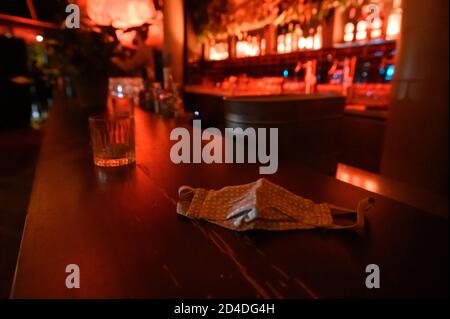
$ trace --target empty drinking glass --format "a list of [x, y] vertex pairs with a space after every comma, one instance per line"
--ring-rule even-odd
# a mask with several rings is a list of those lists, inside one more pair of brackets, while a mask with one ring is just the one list
[[132, 116], [134, 115], [134, 111], [135, 105], [134, 97], [128, 96], [123, 96], [111, 95], [109, 99], [108, 106], [108, 112], [113, 115], [116, 116]]
[[94, 164], [98, 166], [107, 167], [124, 166], [135, 162], [135, 150], [134, 127], [134, 118], [131, 116], [94, 116], [89, 118], [89, 122], [93, 152], [93, 156]]
[[110, 102], [108, 106], [111, 113], [115, 115], [134, 115], [134, 109], [139, 103], [139, 94], [144, 88], [144, 83], [142, 78], [136, 77], [110, 77], [109, 80], [109, 100]]

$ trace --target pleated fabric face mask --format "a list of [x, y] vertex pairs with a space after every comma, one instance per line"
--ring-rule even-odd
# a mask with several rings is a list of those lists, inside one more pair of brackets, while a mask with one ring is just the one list
[[[280, 186], [279, 186], [262, 177], [255, 182], [242, 185], [225, 187], [219, 190], [208, 190], [201, 188], [194, 188], [187, 186], [179, 187], [179, 200], [177, 206], [177, 213], [193, 219], [202, 219], [232, 230], [241, 231], [260, 229], [269, 230], [306, 229], [318, 228], [362, 230], [364, 226], [364, 213], [374, 205], [374, 199], [370, 198], [359, 201], [356, 210], [347, 209], [325, 203], [317, 204], [310, 200], [294, 194]], [[334, 216], [353, 213], [356, 217], [356, 221], [349, 225], [340, 225], [336, 224]]]

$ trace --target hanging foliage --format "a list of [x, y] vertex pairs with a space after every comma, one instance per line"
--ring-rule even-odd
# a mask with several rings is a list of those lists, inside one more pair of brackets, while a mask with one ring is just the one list
[[333, 9], [339, 6], [348, 6], [355, 2], [363, 0], [191, 0], [186, 2], [187, 13], [194, 29], [194, 32], [200, 37], [210, 37], [222, 33], [235, 34], [240, 32], [258, 29], [266, 25], [284, 23], [296, 19], [303, 14], [310, 15], [312, 10], [317, 10], [318, 17], [319, 21], [326, 20], [330, 18]]

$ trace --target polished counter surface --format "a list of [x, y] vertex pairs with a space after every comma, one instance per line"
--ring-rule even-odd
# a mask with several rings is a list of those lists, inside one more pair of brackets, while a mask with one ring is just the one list
[[[225, 90], [218, 87], [198, 85], [186, 85], [184, 89], [188, 95], [208, 96], [212, 98], [234, 100], [261, 102], [263, 103], [273, 101], [299, 100], [328, 99], [335, 98], [341, 96], [334, 94], [294, 94], [290, 93], [274, 95], [269, 94], [261, 95], [254, 95], [246, 93], [234, 94], [229, 90]], [[353, 116], [385, 121], [388, 116], [388, 111], [387, 107], [367, 108], [362, 105], [355, 108], [350, 105], [348, 105], [345, 110], [345, 114], [349, 116]], [[220, 102], [215, 102], [210, 107], [214, 109], [220, 108]], [[214, 110], [208, 110], [207, 113], [212, 113]], [[203, 111], [205, 111], [205, 107], [202, 107]], [[199, 104], [194, 102], [195, 106]]]
[[[251, 182], [259, 178], [258, 165], [244, 164], [173, 164], [169, 157], [171, 129], [181, 125], [189, 128], [189, 124], [136, 110], [136, 165], [117, 169], [96, 168], [92, 163], [87, 122], [89, 112], [59, 105], [52, 111], [41, 151], [24, 231], [12, 294], [12, 298], [85, 298], [89, 297], [188, 298], [331, 298], [434, 297], [448, 296], [448, 221], [428, 213], [289, 163], [280, 163], [278, 173], [266, 177], [294, 192], [317, 202], [326, 202], [353, 208], [360, 199], [373, 195], [377, 206], [367, 214], [367, 222], [364, 234], [343, 231], [319, 230], [273, 232], [261, 231], [238, 233], [201, 221], [192, 221], [176, 214], [177, 190], [181, 185], [214, 188]], [[366, 268], [370, 263], [380, 266], [381, 289], [366, 289]], [[66, 267], [69, 263], [80, 266], [80, 289], [66, 289]]]

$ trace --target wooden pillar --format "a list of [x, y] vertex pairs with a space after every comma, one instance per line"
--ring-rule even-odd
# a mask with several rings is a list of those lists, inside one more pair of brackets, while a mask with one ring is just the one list
[[163, 53], [164, 67], [171, 67], [173, 78], [175, 82], [183, 83], [184, 53], [185, 30], [184, 15], [184, 9], [183, 0], [171, 0], [169, 1], [165, 1], [163, 6], [164, 20], [164, 42]]
[[448, 0], [425, 1], [421, 0], [402, 0], [403, 13], [401, 37], [393, 82], [393, 91], [381, 168], [381, 173], [389, 177], [409, 183], [416, 186], [448, 194], [449, 117], [448, 92]]

